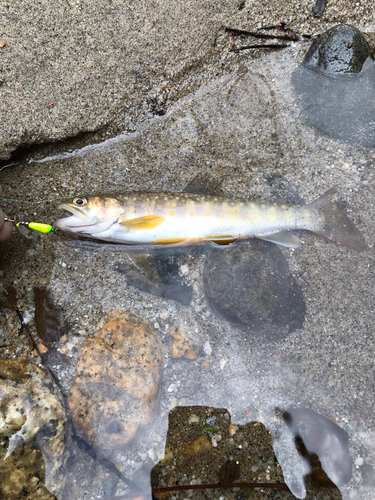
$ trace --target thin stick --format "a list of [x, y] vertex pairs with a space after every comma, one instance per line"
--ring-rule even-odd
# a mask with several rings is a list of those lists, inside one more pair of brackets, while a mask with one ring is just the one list
[[288, 41], [295, 41], [293, 40], [295, 39], [288, 35], [272, 35], [268, 34], [260, 33], [244, 30], [236, 29], [228, 27], [226, 27], [224, 32], [229, 32], [233, 34], [243, 34], [248, 36], [252, 36], [256, 38], [271, 39], [276, 39]]
[[166, 487], [156, 487], [152, 489], [153, 493], [174, 491], [185, 490], [197, 490], [210, 489], [233, 488], [245, 488], [249, 489], [258, 488], [274, 488], [286, 490], [290, 491], [288, 487], [285, 483], [271, 483], [249, 482], [234, 482], [232, 483], [220, 483], [188, 485], [178, 485]]
[[[285, 483], [272, 483], [250, 482], [238, 482], [234, 483], [214, 483], [210, 484], [190, 485], [178, 485], [162, 487], [155, 487], [151, 489], [153, 494], [157, 493], [177, 491], [194, 490], [217, 489], [236, 488], [253, 489], [257, 488], [274, 489], [279, 489], [287, 491], [290, 491], [288, 487]], [[112, 496], [109, 500], [129, 500], [129, 496], [129, 495]], [[148, 494], [150, 491], [145, 491], [140, 494], [137, 494], [137, 497]], [[130, 498], [136, 498], [134, 495]]]
[[252, 44], [254, 45], [249, 45], [233, 49], [230, 50], [230, 52], [238, 53], [240, 51], [244, 50], [257, 48], [282, 49], [288, 47], [288, 45], [282, 44]]

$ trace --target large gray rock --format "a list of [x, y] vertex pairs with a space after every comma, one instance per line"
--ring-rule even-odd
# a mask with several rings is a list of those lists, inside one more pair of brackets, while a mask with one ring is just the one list
[[[297, 27], [303, 19], [305, 31], [317, 31], [333, 25], [337, 15], [326, 11], [323, 22], [311, 17], [311, 0], [300, 2], [295, 12], [290, 4], [273, 0], [260, 4], [253, 1], [227, 0], [221, 2], [189, 0], [172, 4], [166, 1], [141, 0], [131, 3], [114, 0], [109, 2], [69, 0], [64, 2], [42, 0], [38, 3], [28, 0], [14, 4], [1, 0], [0, 11], [3, 20], [0, 50], [0, 160], [9, 158], [14, 150], [36, 144], [51, 143], [73, 137], [96, 142], [120, 131], [138, 129], [138, 122], [150, 116], [164, 113], [171, 103], [194, 90], [209, 79], [230, 70], [230, 63], [238, 60], [238, 56], [227, 57], [232, 41], [224, 32], [224, 25], [244, 27], [251, 21], [252, 26], [294, 20]], [[372, 11], [364, 3], [359, 6], [341, 10], [341, 14], [350, 22], [369, 22], [372, 18]], [[253, 56], [248, 52], [244, 56], [247, 60]]]
[[142, 114], [142, 106], [152, 89], [163, 85], [165, 79], [174, 79], [212, 50], [216, 35], [222, 24], [238, 10], [238, 1], [226, 0], [219, 5], [209, 0], [178, 3], [160, 2], [156, 4], [148, 0], [132, 3], [115, 0], [108, 2], [67, 1], [63, 2], [43, 0], [37, 3], [28, 0], [15, 4], [1, 2], [0, 10], [4, 22], [1, 40], [5, 42], [0, 55], [0, 117], [2, 125], [0, 135], [0, 159], [9, 158], [11, 152], [20, 146], [59, 140], [85, 132], [98, 130], [111, 124], [116, 129], [124, 129], [128, 120]]

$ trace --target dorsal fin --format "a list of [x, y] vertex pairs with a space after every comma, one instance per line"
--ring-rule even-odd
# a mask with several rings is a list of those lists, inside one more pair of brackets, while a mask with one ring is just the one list
[[219, 185], [221, 184], [221, 180], [214, 182], [211, 175], [205, 174], [197, 174], [193, 179], [183, 190], [184, 193], [193, 194], [197, 194], [209, 196], [219, 196], [222, 194]]

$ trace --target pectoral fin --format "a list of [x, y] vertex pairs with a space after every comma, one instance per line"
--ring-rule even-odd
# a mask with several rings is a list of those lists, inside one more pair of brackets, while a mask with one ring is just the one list
[[278, 244], [288, 247], [293, 248], [297, 248], [300, 246], [300, 242], [297, 237], [288, 231], [282, 231], [268, 235], [262, 236], [258, 236], [260, 239]]
[[152, 229], [158, 226], [163, 223], [166, 219], [162, 216], [152, 215], [140, 217], [134, 219], [122, 220], [123, 216], [120, 218], [119, 223], [127, 228], [131, 232], [135, 231]]

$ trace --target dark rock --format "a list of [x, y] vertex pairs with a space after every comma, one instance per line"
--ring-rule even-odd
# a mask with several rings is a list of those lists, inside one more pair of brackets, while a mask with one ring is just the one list
[[316, 2], [312, 10], [313, 13], [315, 17], [320, 17], [323, 13], [328, 2], [328, 0], [316, 0]]
[[204, 269], [204, 282], [206, 298], [212, 310], [218, 315], [252, 333], [254, 337], [269, 340], [277, 340], [302, 327], [306, 311], [302, 293], [290, 272], [286, 261], [281, 251], [276, 245], [270, 243], [253, 241], [239, 243], [227, 249], [213, 252]]
[[219, 477], [219, 482], [222, 483], [230, 483], [235, 481], [239, 479], [240, 477], [240, 464], [236, 463], [236, 461], [233, 461], [227, 460], [220, 469], [218, 473]]
[[375, 112], [375, 104], [373, 98], [375, 90], [375, 68], [374, 61], [370, 58], [368, 45], [361, 32], [352, 26], [344, 25], [339, 25], [324, 33], [315, 39], [306, 55], [303, 63], [293, 73], [292, 82], [296, 92], [300, 96], [301, 112], [309, 124], [328, 136], [338, 140], [370, 148], [375, 148], [375, 123], [373, 119]]
[[369, 47], [361, 31], [353, 26], [342, 24], [336, 26], [316, 37], [312, 43], [304, 59], [303, 64], [310, 69], [327, 74], [358, 73], [362, 70], [363, 65], [369, 55]]

